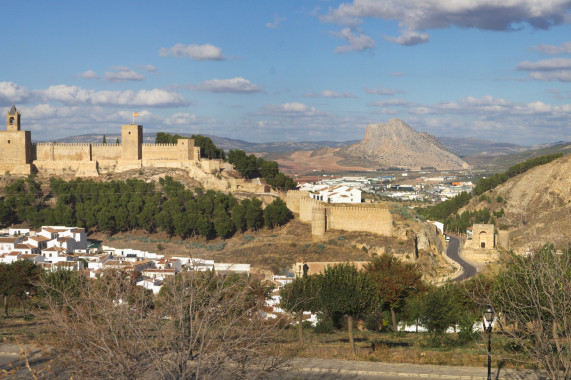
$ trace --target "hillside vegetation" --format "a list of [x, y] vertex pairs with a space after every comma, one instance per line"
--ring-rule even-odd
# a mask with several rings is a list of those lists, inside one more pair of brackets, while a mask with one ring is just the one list
[[[507, 181], [526, 172], [535, 167], [545, 165], [564, 156], [562, 153], [556, 153], [529, 159], [523, 162], [510, 166], [507, 171], [501, 173], [497, 173], [485, 178], [480, 179], [477, 183], [472, 193], [464, 192], [452, 198], [431, 207], [422, 208], [417, 211], [426, 218], [439, 221], [444, 223], [447, 230], [462, 233], [469, 227], [475, 223], [486, 223], [497, 224], [498, 229], [508, 229], [505, 219], [500, 223], [496, 222], [506, 214], [504, 207], [511, 198], [509, 194], [502, 194], [498, 195], [490, 194], [486, 194]], [[462, 211], [463, 208], [470, 204], [474, 205]]]
[[198, 188], [193, 192], [168, 176], [160, 179], [158, 184], [132, 179], [120, 181], [99, 182], [79, 179], [67, 181], [51, 177], [49, 187], [42, 190], [42, 185], [32, 177], [17, 180], [5, 188], [4, 198], [0, 205], [0, 220], [3, 225], [26, 222], [33, 227], [44, 225], [60, 225], [77, 226], [110, 234], [138, 229], [151, 233], [160, 230], [170, 236], [191, 237], [197, 235], [209, 239], [217, 237], [225, 238], [231, 236], [237, 231], [255, 230], [265, 226], [271, 228], [284, 224], [292, 217], [283, 200], [277, 198], [263, 210], [261, 201], [255, 198], [240, 201], [231, 195], [211, 190], [205, 191]]

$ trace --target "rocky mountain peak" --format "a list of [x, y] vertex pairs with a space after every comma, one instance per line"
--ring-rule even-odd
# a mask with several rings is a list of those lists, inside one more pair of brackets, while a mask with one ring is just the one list
[[362, 163], [368, 162], [370, 166], [418, 168], [431, 166], [440, 169], [455, 169], [468, 168], [468, 164], [449, 151], [433, 136], [427, 133], [419, 133], [400, 119], [392, 119], [387, 123], [371, 124], [367, 126], [364, 140], [356, 144], [341, 149], [339, 154], [352, 161], [358, 161]]

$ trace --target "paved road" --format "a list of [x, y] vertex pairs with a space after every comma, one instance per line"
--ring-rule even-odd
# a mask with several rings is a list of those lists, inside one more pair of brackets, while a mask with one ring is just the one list
[[[328, 359], [306, 359], [296, 358], [289, 363], [290, 369], [282, 373], [270, 375], [267, 379], [274, 380], [299, 380], [303, 379], [314, 380], [373, 380], [417, 380], [421, 378], [444, 379], [485, 380], [487, 376], [487, 370], [484, 366], [476, 368], [470, 367], [460, 367], [390, 363]], [[19, 355], [20, 349], [14, 344], [0, 344], [0, 378], [19, 379], [31, 379], [30, 374]], [[44, 371], [45, 367], [49, 364], [49, 359], [44, 357], [40, 351], [32, 347], [26, 347], [29, 353], [28, 358], [33, 369], [42, 371], [38, 377], [43, 375], [47, 378], [58, 380], [69, 379], [64, 370]], [[529, 370], [517, 370], [492, 368], [492, 376], [493, 380], [514, 379], [544, 380], [548, 378], [542, 372]], [[14, 367], [20, 370], [14, 371]]]
[[[365, 380], [372, 379], [393, 380], [400, 379], [400, 380], [425, 378], [440, 379], [448, 379], [483, 380], [487, 379], [487, 368], [483, 366], [479, 368], [405, 364], [359, 361], [308, 359], [294, 359], [292, 363], [293, 369], [277, 376], [271, 376], [270, 379], [317, 379], [321, 380], [330, 379], [346, 380], [351, 379], [360, 379]], [[547, 379], [546, 375], [540, 371], [504, 369], [492, 368], [492, 378], [496, 380], [505, 379], [521, 379], [538, 380]]]
[[457, 238], [449, 235], [450, 239], [446, 253], [448, 257], [460, 264], [463, 269], [463, 273], [452, 280], [453, 281], [461, 281], [469, 278], [473, 276], [477, 273], [477, 269], [473, 266], [462, 259], [459, 254], [460, 240]]

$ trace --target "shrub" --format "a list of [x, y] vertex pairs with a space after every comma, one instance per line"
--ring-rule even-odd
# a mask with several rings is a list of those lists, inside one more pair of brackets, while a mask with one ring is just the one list
[[319, 334], [329, 334], [333, 332], [335, 328], [335, 326], [333, 320], [327, 315], [323, 313], [318, 313], [317, 319], [317, 323], [315, 327], [314, 331]]

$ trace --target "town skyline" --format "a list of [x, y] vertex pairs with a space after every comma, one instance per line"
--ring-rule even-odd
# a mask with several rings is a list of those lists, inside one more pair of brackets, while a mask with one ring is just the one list
[[35, 139], [44, 140], [89, 133], [114, 133], [121, 124], [131, 123], [134, 111], [140, 115], [134, 120], [150, 132], [207, 134], [255, 142], [286, 141], [345, 141], [363, 138], [366, 125], [400, 118], [417, 130], [438, 136], [473, 137], [525, 145], [571, 140], [571, 91], [568, 86], [571, 79], [570, 1], [539, 3], [528, 0], [517, 0], [501, 6], [489, 1], [450, 3], [442, 0], [404, 1], [355, 0], [351, 1], [297, 1], [278, 3], [253, 2], [248, 9], [239, 3], [219, 1], [206, 3], [176, 2], [140, 4], [136, 1], [84, 3], [67, 1], [14, 3], [4, 9], [6, 19], [10, 21], [4, 46], [9, 53], [0, 65], [0, 106], [5, 114], [13, 102], [22, 113], [22, 129], [32, 131]]

